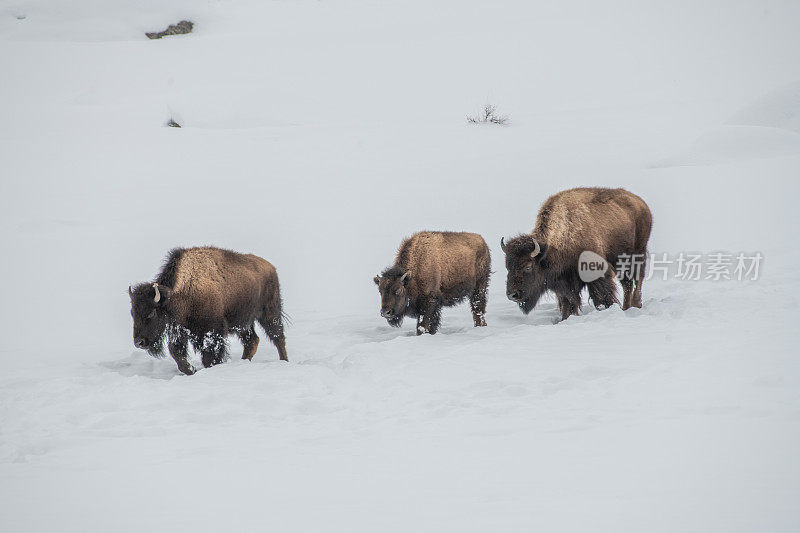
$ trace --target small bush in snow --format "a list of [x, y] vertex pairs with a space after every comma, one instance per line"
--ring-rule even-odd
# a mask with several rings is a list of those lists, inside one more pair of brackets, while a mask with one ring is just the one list
[[509, 122], [509, 117], [506, 115], [499, 115], [497, 112], [497, 106], [490, 104], [486, 104], [480, 114], [467, 117], [468, 122], [474, 124], [489, 124], [507, 125]]

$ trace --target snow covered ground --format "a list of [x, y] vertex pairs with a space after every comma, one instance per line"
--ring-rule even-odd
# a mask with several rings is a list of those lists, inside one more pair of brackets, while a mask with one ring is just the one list
[[[1, 0], [0, 5], [0, 228], [2, 296], [0, 307], [0, 531], [264, 531], [437, 531], [792, 532], [800, 530], [800, 369], [796, 232], [800, 229], [800, 6], [795, 2], [401, 2], [313, 1]], [[654, 214], [653, 253], [762, 252], [761, 277], [755, 281], [648, 280], [642, 309], [593, 311], [557, 324], [554, 300], [548, 299], [526, 318], [507, 300], [500, 237], [530, 230], [540, 203], [553, 192], [579, 185], [625, 186], [647, 200]], [[231, 342], [232, 361], [186, 378], [169, 359], [156, 360], [133, 348], [127, 286], [153, 277], [170, 247], [211, 244], [261, 255], [277, 265], [291, 326], [286, 330], [290, 363], [279, 363], [273, 347], [264, 341], [252, 362], [238, 360], [240, 346]], [[486, 328], [473, 329], [467, 305], [447, 310], [438, 335], [414, 337], [409, 323], [397, 331], [381, 319], [373, 275], [392, 262], [399, 240], [422, 228], [481, 232], [493, 250], [493, 271]], [[512, 118], [509, 127], [468, 125], [465, 119], [489, 101]], [[196, 22], [193, 34], [150, 41], [142, 35], [185, 19]], [[172, 117], [182, 129], [163, 126]]]

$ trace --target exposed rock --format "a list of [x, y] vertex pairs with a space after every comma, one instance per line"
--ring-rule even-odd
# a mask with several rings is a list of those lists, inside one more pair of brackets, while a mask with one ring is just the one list
[[151, 39], [159, 39], [165, 36], [185, 34], [192, 32], [193, 27], [193, 23], [189, 21], [183, 20], [177, 24], [168, 26], [166, 30], [159, 32], [154, 32], [146, 33], [146, 36]]
[[170, 119], [166, 125], [170, 127], [172, 127], [181, 128], [180, 124], [178, 124], [175, 120], [171, 119]]

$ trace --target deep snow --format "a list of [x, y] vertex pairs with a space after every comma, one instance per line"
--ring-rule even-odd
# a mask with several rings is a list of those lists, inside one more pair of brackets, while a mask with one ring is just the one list
[[[0, 102], [0, 206], [2, 363], [0, 378], [0, 531], [282, 530], [437, 531], [791, 532], [800, 529], [800, 367], [797, 324], [800, 143], [800, 6], [792, 2], [564, 2], [555, 4], [523, 2], [329, 2], [32, 0], [0, 3]], [[540, 202], [556, 191], [578, 185], [625, 186], [648, 201], [654, 214], [653, 252], [761, 252], [765, 257], [759, 281], [647, 281], [643, 309], [593, 311], [558, 324], [552, 298], [526, 318], [504, 296], [505, 269], [498, 239], [531, 229]], [[169, 247], [212, 244], [261, 255], [277, 266], [292, 324], [286, 331], [290, 363], [281, 363], [264, 338], [253, 362], [241, 362], [235, 341], [230, 362], [185, 378], [170, 359], [155, 360], [132, 347], [127, 285], [152, 278]], [[382, 321], [372, 276], [391, 262], [400, 239], [422, 228], [481, 232], [493, 250], [493, 271], [486, 328], [473, 329], [467, 305], [446, 310], [440, 335], [415, 337], [409, 322], [397, 331]], [[507, 127], [468, 125], [466, 119], [489, 101], [512, 120]], [[142, 35], [183, 19], [195, 21], [195, 33], [150, 42]], [[173, 117], [183, 128], [163, 127]]]

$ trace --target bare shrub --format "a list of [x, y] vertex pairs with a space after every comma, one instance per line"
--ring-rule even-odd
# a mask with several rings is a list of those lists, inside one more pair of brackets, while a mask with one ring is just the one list
[[507, 125], [509, 122], [509, 115], [501, 115], [497, 113], [497, 106], [492, 104], [486, 104], [481, 113], [467, 117], [467, 122], [474, 124], [490, 124]]

